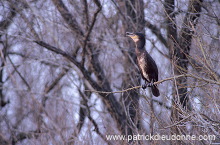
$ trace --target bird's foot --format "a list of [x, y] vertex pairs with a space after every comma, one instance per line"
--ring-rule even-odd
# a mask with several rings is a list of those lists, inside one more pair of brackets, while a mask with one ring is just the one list
[[153, 84], [155, 83], [151, 82], [146, 85], [147, 87], [151, 87], [155, 85]]
[[146, 83], [142, 85], [142, 88], [145, 89], [148, 87], [153, 87], [154, 85], [154, 83], [152, 82], [144, 82]]
[[143, 84], [142, 87], [142, 89], [146, 89], [147, 88], [147, 84]]

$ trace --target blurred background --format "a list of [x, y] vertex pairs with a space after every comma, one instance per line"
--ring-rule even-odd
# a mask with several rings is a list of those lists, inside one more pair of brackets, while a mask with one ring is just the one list
[[[220, 0], [215, 0], [0, 0], [0, 117], [0, 145], [10, 144], [17, 145], [38, 145], [84, 144], [88, 145], [119, 144], [198, 144], [215, 144], [220, 143], [220, 41]], [[160, 97], [154, 97], [149, 89], [144, 90], [139, 87], [143, 84], [136, 62], [135, 47], [134, 42], [124, 34], [128, 32], [140, 32], [145, 34], [146, 38], [145, 48], [155, 61], [159, 70], [159, 80], [163, 80], [158, 86], [160, 90]], [[107, 139], [105, 135], [153, 135], [157, 134], [166, 135], [214, 135], [216, 139], [190, 140], [155, 140], [147, 141], [143, 140], [135, 141]]]

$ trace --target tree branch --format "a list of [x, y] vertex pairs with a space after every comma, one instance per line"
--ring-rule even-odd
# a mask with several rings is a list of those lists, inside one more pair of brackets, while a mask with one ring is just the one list
[[[180, 75], [168, 78], [155, 82], [154, 81], [154, 85], [157, 85], [166, 81], [167, 81], [180, 78], [183, 77], [190, 77], [195, 78], [199, 80], [204, 81], [208, 83], [219, 85], [220, 85], [220, 82], [205, 78], [200, 77], [190, 74], [182, 74], [184, 75]], [[132, 87], [124, 90], [111, 92], [104, 92], [92, 90], [84, 90], [87, 91], [97, 93], [109, 94], [114, 93], [122, 93], [133, 90], [134, 89], [138, 89], [143, 87], [141, 86], [134, 86], [136, 87]]]
[[[119, 103], [115, 98], [115, 96], [111, 94], [106, 94], [101, 92], [105, 92], [111, 90], [110, 86], [105, 77], [101, 75], [98, 79], [102, 82], [99, 83], [103, 85], [101, 86], [100, 86], [91, 78], [89, 74], [90, 74], [75, 58], [63, 51], [42, 41], [34, 41], [34, 42], [43, 47], [58, 54], [62, 54], [61, 55], [69, 60], [80, 70], [84, 77], [95, 90], [99, 91], [99, 93], [98, 93], [102, 98], [103, 101], [107, 107], [108, 110], [112, 116], [116, 121], [118, 126], [124, 134], [125, 132], [124, 127], [126, 124], [126, 115], [122, 107]], [[94, 64], [96, 68], [94, 70], [100, 73], [100, 66], [95, 64]]]
[[17, 68], [12, 61], [9, 55], [8, 58], [13, 67], [15, 71], [16, 73], [17, 71], [17, 73], [20, 77], [21, 79], [27, 87], [29, 91], [30, 89], [31, 91], [31, 88], [27, 81], [25, 79], [17, 69]]
[[[112, 93], [122, 93], [133, 90], [134, 89], [138, 89], [143, 87], [141, 86], [134, 86], [136, 87], [132, 87], [121, 91], [107, 92], [103, 92], [91, 90], [84, 90], [87, 91], [97, 93], [111, 94]], [[178, 78], [187, 76], [185, 75], [178, 75], [180, 76], [176, 76], [172, 77], [162, 80], [155, 82], [154, 81], [154, 85], [157, 85], [165, 81], [166, 81]]]
[[66, 6], [64, 4], [62, 0], [52, 0], [54, 4], [58, 10], [65, 21], [70, 27], [73, 31], [77, 33], [77, 35], [81, 37], [81, 36], [83, 37], [84, 35], [83, 31], [82, 31], [77, 22], [72, 15], [68, 10]]
[[83, 49], [82, 64], [83, 66], [84, 64], [85, 58], [84, 54], [85, 55], [87, 43], [89, 41], [89, 37], [91, 33], [97, 18], [98, 14], [101, 10], [102, 6], [101, 8], [101, 5], [98, 0], [94, 0], [96, 4], [98, 7], [98, 8], [94, 14], [91, 25], [90, 26], [85, 36], [84, 40]]
[[162, 35], [160, 31], [156, 26], [151, 24], [150, 22], [145, 20], [145, 23], [148, 28], [152, 31], [152, 33], [156, 35], [160, 42], [162, 42], [163, 45], [167, 47], [168, 47], [167, 41]]

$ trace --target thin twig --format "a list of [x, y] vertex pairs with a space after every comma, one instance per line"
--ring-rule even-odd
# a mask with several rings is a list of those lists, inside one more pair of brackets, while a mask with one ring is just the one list
[[194, 115], [195, 114], [190, 114], [192, 115], [189, 115], [185, 118], [169, 126], [164, 127], [164, 129], [170, 128], [177, 125], [190, 117]]
[[31, 88], [27, 81], [26, 80], [18, 70], [16, 66], [14, 64], [9, 56], [8, 57], [8, 58], [13, 67], [15, 71], [16, 73], [17, 71], [17, 73], [20, 77], [21, 79], [27, 87], [29, 89], [27, 90], [31, 90]]
[[[210, 83], [220, 85], [220, 82], [211, 80], [209, 79], [203, 78], [190, 74], [184, 74], [180, 75], [168, 78], [155, 82], [154, 81], [154, 85], [157, 85], [166, 81], [176, 79], [182, 77], [190, 77], [195, 78], [199, 80], [204, 81], [208, 83]], [[136, 89], [142, 88], [142, 86], [134, 86], [136, 87], [132, 87], [124, 90], [111, 92], [100, 91], [90, 90], [84, 90], [87, 91], [97, 93], [107, 94], [120, 93], [126, 92], [131, 90]]]
[[82, 64], [84, 67], [85, 60], [85, 56], [84, 56], [86, 52], [86, 49], [87, 43], [89, 40], [89, 38], [94, 26], [97, 19], [98, 13], [101, 11], [102, 7], [98, 0], [94, 0], [96, 4], [98, 7], [95, 13], [94, 14], [91, 25], [90, 26], [88, 29], [88, 30], [84, 38], [83, 51], [82, 60]]
[[[132, 87], [124, 90], [111, 92], [96, 91], [94, 90], [84, 90], [87, 91], [97, 93], [107, 94], [116, 93], [121, 93], [126, 92], [131, 90], [136, 89], [142, 88], [142, 86], [134, 86], [136, 87]], [[186, 77], [188, 75], [184, 74], [186, 75], [181, 75], [168, 78], [155, 82], [154, 81], [154, 85], [157, 85], [165, 81], [171, 80], [174, 79], [182, 77]]]

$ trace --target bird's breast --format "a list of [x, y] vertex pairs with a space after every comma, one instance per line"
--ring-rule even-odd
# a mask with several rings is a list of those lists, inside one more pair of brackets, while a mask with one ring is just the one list
[[138, 59], [138, 63], [139, 67], [141, 70], [143, 76], [147, 79], [148, 79], [148, 75], [146, 71], [147, 69], [147, 64], [146, 66], [147, 63], [145, 58], [143, 57], [145, 56], [140, 56]]

